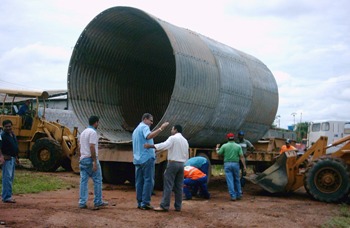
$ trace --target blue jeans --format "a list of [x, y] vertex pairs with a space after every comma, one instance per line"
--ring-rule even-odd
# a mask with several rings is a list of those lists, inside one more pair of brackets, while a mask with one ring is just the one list
[[136, 194], [137, 202], [139, 207], [142, 207], [146, 205], [150, 205], [151, 200], [151, 196], [154, 186], [155, 163], [155, 160], [156, 159], [152, 158], [142, 164], [135, 165], [135, 182]]
[[11, 159], [7, 160], [6, 159], [2, 165], [2, 201], [6, 201], [11, 199], [12, 197], [12, 188], [14, 177], [15, 168], [15, 164], [16, 160], [15, 157], [11, 157]]
[[79, 206], [85, 206], [88, 200], [88, 183], [89, 177], [91, 177], [93, 181], [94, 185], [94, 205], [97, 206], [103, 204], [102, 195], [102, 176], [101, 167], [99, 162], [97, 159], [97, 169], [94, 173], [93, 168], [93, 162], [92, 158], [85, 158], [81, 160], [79, 165], [80, 169], [80, 191]]
[[241, 197], [241, 192], [240, 173], [240, 169], [239, 162], [225, 162], [224, 165], [225, 174], [228, 187], [228, 189], [230, 196], [232, 199], [236, 199], [237, 197]]
[[[209, 163], [207, 162], [205, 163], [200, 167], [197, 168], [204, 173], [204, 175], [205, 173], [207, 177], [207, 181], [208, 183], [209, 171]], [[199, 186], [192, 186], [191, 189], [191, 193], [193, 196], [197, 196], [198, 192], [198, 190]], [[203, 194], [202, 196], [200, 192], [199, 195], [200, 197], [204, 197]]]
[[207, 177], [209, 177], [208, 174], [209, 176], [209, 163], [207, 162], [203, 164], [199, 169], [204, 173], [208, 176]]
[[184, 179], [183, 183], [184, 183], [183, 191], [187, 200], [192, 198], [192, 193], [190, 193], [194, 191], [197, 192], [198, 187], [199, 189], [199, 194], [204, 198], [209, 199], [210, 197], [210, 193], [208, 192], [207, 183], [207, 176], [201, 178], [194, 180], [193, 180], [189, 178]]

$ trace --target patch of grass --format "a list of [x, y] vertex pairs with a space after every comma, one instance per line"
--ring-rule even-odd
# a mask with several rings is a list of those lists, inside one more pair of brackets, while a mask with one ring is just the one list
[[[15, 173], [14, 181], [13, 186], [13, 194], [39, 193], [40, 192], [47, 191], [51, 191], [61, 189], [68, 187], [68, 184], [66, 183], [62, 180], [58, 178], [54, 178], [51, 176], [46, 175], [43, 173], [39, 173], [21, 170], [16, 170]], [[2, 188], [2, 174], [0, 177], [0, 188]]]
[[225, 175], [224, 169], [223, 165], [212, 165], [212, 175], [215, 176], [221, 176]]
[[[224, 166], [225, 165], [212, 165], [212, 175], [215, 176], [223, 176], [225, 175]], [[249, 166], [247, 166], [247, 172], [248, 174], [253, 173], [254, 173], [253, 168]]]
[[350, 227], [350, 210], [349, 205], [343, 204], [342, 204], [339, 209], [340, 211], [339, 215], [332, 218], [323, 225], [322, 227], [327, 228], [346, 228]]

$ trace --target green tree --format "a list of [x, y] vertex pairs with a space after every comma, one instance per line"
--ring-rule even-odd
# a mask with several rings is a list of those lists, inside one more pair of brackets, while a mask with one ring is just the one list
[[307, 137], [309, 123], [307, 122], [300, 122], [302, 123], [298, 123], [297, 126], [296, 130], [297, 136], [297, 142], [301, 142], [302, 139]]

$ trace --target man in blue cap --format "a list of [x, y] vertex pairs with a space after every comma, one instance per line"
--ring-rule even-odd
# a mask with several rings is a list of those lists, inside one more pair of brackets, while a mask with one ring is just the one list
[[[243, 132], [242, 130], [238, 132], [238, 137], [236, 141], [236, 143], [240, 145], [242, 148], [243, 154], [245, 158], [245, 162], [248, 154], [247, 153], [248, 149], [249, 151], [253, 151], [255, 149], [251, 142], [248, 140], [244, 138], [244, 130]], [[241, 181], [241, 187], [244, 187], [245, 183], [245, 178], [244, 180], [245, 172], [243, 170], [244, 165], [240, 163], [241, 171], [242, 173], [240, 181]]]

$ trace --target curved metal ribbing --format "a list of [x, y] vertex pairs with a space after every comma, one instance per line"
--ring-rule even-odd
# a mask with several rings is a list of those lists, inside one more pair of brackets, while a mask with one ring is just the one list
[[[224, 141], [226, 132], [236, 132], [241, 129], [246, 130], [246, 137], [254, 141], [263, 136], [273, 121], [277, 111], [278, 99], [278, 91], [274, 77], [265, 65], [255, 58], [189, 30], [177, 27], [135, 8], [125, 7], [115, 7], [106, 10], [93, 19], [87, 26], [78, 39], [71, 58], [68, 73], [68, 90], [69, 100], [80, 121], [86, 123], [89, 116], [94, 114], [100, 116], [99, 130], [104, 137], [116, 142], [131, 140], [131, 133], [141, 120], [142, 113], [149, 112], [154, 116], [155, 128], [166, 120], [173, 124], [181, 124], [184, 129], [184, 136], [188, 139], [191, 146], [211, 146]], [[170, 127], [156, 138], [156, 142], [165, 140], [170, 135]]]

